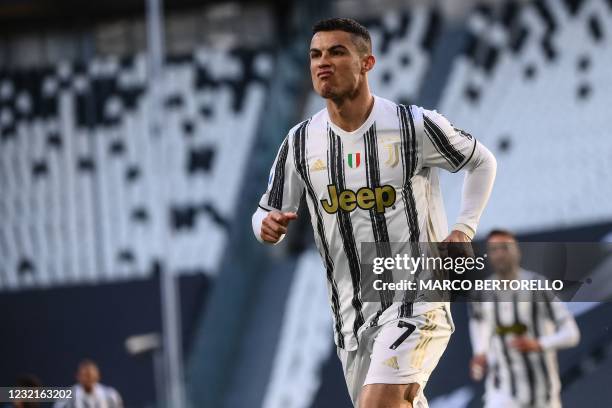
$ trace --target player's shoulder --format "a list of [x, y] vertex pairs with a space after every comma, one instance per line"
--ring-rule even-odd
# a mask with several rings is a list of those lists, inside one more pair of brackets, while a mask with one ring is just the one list
[[121, 399], [119, 392], [113, 387], [105, 384], [98, 384], [102, 389], [104, 393], [107, 397], [117, 401]]
[[423, 119], [433, 122], [440, 126], [444, 126], [449, 122], [445, 115], [444, 115], [434, 108], [416, 107]]
[[376, 96], [376, 101], [378, 114], [384, 117], [389, 116], [393, 116], [404, 115], [416, 122], [422, 121], [425, 114], [431, 111], [419, 105], [407, 103], [398, 103], [382, 97]]
[[304, 126], [308, 124], [310, 118], [309, 118], [298, 123], [291, 127], [287, 133], [287, 137], [288, 139], [292, 139]]
[[519, 279], [528, 280], [539, 280], [543, 281], [547, 279], [541, 274], [530, 270], [529, 270], [522, 268], [519, 271]]
[[299, 122], [289, 129], [287, 136], [290, 140], [301, 132], [306, 130], [307, 127], [309, 131], [314, 127], [321, 126], [325, 121], [324, 116], [327, 110], [323, 109], [310, 117], [303, 120]]
[[329, 116], [327, 110], [327, 108], [323, 108], [314, 114], [307, 120], [309, 129], [318, 129], [326, 131], [327, 123]]
[[376, 95], [374, 95], [376, 99], [376, 103], [379, 110], [387, 111], [392, 112], [390, 111], [396, 112], [400, 108], [409, 109], [414, 112], [426, 110], [423, 107], [415, 104], [408, 103], [396, 102], [386, 98]]
[[287, 138], [291, 141], [297, 136], [308, 131], [311, 135], [314, 131], [319, 130], [325, 131], [326, 127], [326, 122], [327, 114], [326, 109], [323, 109], [306, 119], [299, 122], [292, 127], [290, 129], [287, 134]]

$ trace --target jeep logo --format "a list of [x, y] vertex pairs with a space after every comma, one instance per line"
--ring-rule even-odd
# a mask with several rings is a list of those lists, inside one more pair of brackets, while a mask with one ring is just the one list
[[367, 187], [362, 187], [356, 192], [347, 189], [342, 191], [338, 194], [336, 186], [332, 184], [327, 186], [329, 195], [329, 199], [320, 200], [326, 213], [333, 214], [340, 210], [347, 212], [351, 212], [358, 207], [365, 210], [369, 210], [375, 208], [377, 213], [384, 213], [387, 208], [392, 206], [396, 200], [396, 191], [392, 186], [388, 185], [377, 187], [373, 190]]

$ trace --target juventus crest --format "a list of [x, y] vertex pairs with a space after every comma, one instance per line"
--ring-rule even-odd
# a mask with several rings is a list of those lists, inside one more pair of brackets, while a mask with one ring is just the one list
[[385, 162], [386, 165], [392, 168], [396, 167], [398, 165], [399, 161], [399, 145], [396, 143], [385, 144], [384, 146], [387, 153], [387, 159]]

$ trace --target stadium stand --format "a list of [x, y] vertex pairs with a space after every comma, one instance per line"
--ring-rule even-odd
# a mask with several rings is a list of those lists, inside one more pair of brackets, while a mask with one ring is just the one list
[[321, 381], [319, 374], [320, 368], [325, 361], [335, 349], [330, 341], [332, 323], [327, 304], [327, 291], [323, 277], [325, 272], [321, 264], [318, 252], [313, 249], [302, 253], [295, 267], [295, 274], [287, 298], [280, 337], [268, 386], [261, 406], [265, 408], [306, 408], [311, 406]]
[[[75, 362], [87, 355], [112, 366], [104, 371], [121, 392], [129, 406], [147, 406], [155, 397], [151, 356], [134, 358], [125, 352], [123, 341], [134, 334], [161, 332], [159, 274], [164, 268], [179, 276], [183, 348], [188, 355], [196, 326], [226, 251], [233, 213], [236, 209], [275, 61], [269, 49], [223, 49], [202, 47], [187, 56], [169, 58], [157, 95], [148, 80], [148, 63], [144, 53], [123, 58], [99, 56], [85, 63], [65, 62], [46, 68], [13, 68], [0, 71], [0, 294], [0, 303], [7, 312], [1, 320], [3, 327], [12, 327], [11, 334], [4, 336], [2, 345], [13, 353], [3, 361], [2, 381], [27, 369], [58, 385], [71, 380]], [[153, 113], [161, 105], [159, 122]], [[157, 130], [150, 126], [160, 122]]]
[[[610, 207], [599, 205], [612, 193], [610, 183], [602, 183], [602, 177], [612, 169], [608, 158], [612, 145], [605, 111], [610, 99], [609, 63], [612, 59], [609, 28], [612, 22], [612, 8], [610, 3], [602, 0], [578, 1], [557, 1], [539, 0], [531, 2], [507, 2], [499, 9], [480, 7], [470, 17], [467, 23], [471, 38], [463, 55], [457, 57], [438, 107], [459, 127], [467, 129], [493, 150], [498, 159], [499, 171], [494, 195], [481, 224], [483, 230], [501, 224], [516, 230], [544, 229], [605, 221], [611, 217]], [[459, 197], [460, 183], [445, 182], [446, 197]], [[450, 215], [458, 213], [450, 201]]]
[[153, 260], [160, 259], [175, 273], [202, 271], [212, 275], [216, 273], [227, 238], [227, 218], [234, 210], [266, 91], [266, 83], [272, 67], [271, 55], [264, 51], [199, 49], [192, 56], [170, 60], [162, 83], [164, 120], [160, 137], [153, 136], [149, 125], [154, 106], [147, 80], [147, 62], [144, 55], [121, 59], [111, 57], [94, 59], [87, 64], [63, 63], [48, 69], [6, 72], [0, 73], [0, 174], [3, 193], [0, 200], [3, 221], [0, 231], [0, 252], [4, 260], [0, 274], [0, 289], [12, 289], [138, 278], [150, 275]]

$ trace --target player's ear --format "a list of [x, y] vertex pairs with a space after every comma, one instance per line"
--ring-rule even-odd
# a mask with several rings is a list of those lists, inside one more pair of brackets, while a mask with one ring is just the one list
[[362, 57], [362, 73], [366, 73], [371, 70], [374, 66], [376, 61], [374, 56], [370, 54], [367, 54]]

